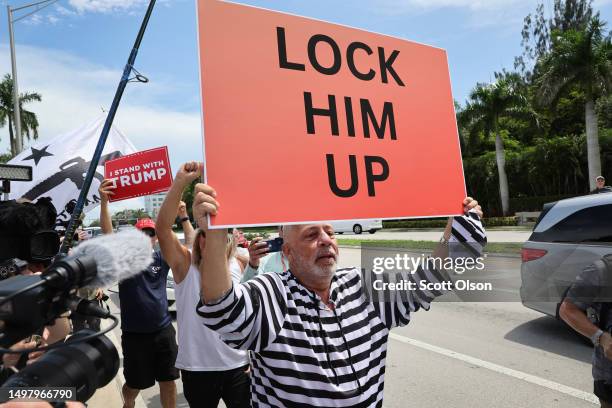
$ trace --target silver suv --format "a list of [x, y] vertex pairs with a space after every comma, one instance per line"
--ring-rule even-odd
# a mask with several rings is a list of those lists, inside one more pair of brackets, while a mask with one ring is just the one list
[[541, 214], [528, 241], [523, 245], [522, 252], [521, 278], [522, 282], [520, 292], [522, 303], [527, 307], [558, 318], [559, 307], [569, 287], [583, 268], [606, 254], [612, 253], [612, 193], [603, 193], [567, 199], [545, 204]]

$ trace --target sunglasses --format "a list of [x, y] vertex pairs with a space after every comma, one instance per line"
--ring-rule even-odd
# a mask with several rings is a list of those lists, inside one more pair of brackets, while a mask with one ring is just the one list
[[148, 237], [152, 237], [151, 238], [156, 236], [156, 234], [155, 230], [148, 228], [142, 230]]

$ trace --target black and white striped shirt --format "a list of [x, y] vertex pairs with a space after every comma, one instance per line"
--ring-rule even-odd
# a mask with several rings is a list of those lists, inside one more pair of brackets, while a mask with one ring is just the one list
[[[198, 304], [197, 309], [205, 324], [210, 328], [219, 332], [222, 339], [232, 347], [254, 351], [251, 355], [252, 370], [251, 381], [253, 407], [359, 407], [382, 406], [388, 334], [391, 328], [408, 324], [412, 313], [420, 309], [429, 309], [431, 301], [443, 293], [436, 291], [401, 291], [388, 302], [373, 303], [367, 299], [359, 269], [339, 269], [331, 280], [329, 300], [333, 307], [329, 309], [316, 294], [302, 285], [289, 270], [281, 274], [271, 273], [260, 275], [249, 281], [233, 287], [222, 299], [213, 304]], [[420, 269], [413, 274], [407, 273], [405, 278], [414, 281], [440, 282], [445, 279], [438, 272]]]

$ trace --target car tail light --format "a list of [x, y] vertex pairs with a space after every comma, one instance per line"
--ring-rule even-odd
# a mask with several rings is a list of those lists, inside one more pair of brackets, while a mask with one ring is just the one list
[[546, 255], [547, 251], [542, 249], [524, 248], [522, 248], [521, 253], [522, 262], [527, 262], [538, 259]]

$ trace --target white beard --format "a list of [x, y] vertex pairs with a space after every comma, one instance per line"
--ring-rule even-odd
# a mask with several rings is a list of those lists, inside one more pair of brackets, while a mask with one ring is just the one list
[[333, 265], [325, 266], [320, 266], [315, 263], [313, 264], [306, 259], [298, 255], [294, 254], [290, 260], [290, 269], [295, 272], [308, 274], [309, 275], [316, 279], [331, 279], [335, 273], [337, 268], [337, 263], [334, 261]]

